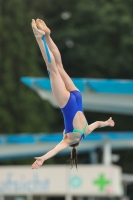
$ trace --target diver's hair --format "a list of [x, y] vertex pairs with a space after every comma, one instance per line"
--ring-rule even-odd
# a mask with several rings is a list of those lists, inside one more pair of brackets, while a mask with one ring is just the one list
[[71, 156], [69, 160], [71, 165], [71, 167], [72, 169], [74, 164], [75, 165], [77, 169], [77, 151], [76, 146], [80, 145], [79, 144], [79, 141], [78, 143], [70, 145], [71, 148], [72, 146], [71, 155]]

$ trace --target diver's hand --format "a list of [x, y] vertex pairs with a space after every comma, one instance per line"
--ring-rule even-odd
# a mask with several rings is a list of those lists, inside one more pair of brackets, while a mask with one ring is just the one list
[[106, 121], [108, 122], [108, 126], [109, 126], [113, 127], [115, 124], [115, 123], [112, 119], [112, 117], [111, 117]]
[[39, 157], [35, 157], [36, 161], [32, 164], [31, 168], [33, 169], [37, 169], [43, 164], [44, 160], [43, 156]]
[[35, 37], [40, 38], [44, 35], [45, 35], [45, 32], [41, 30], [38, 29], [36, 23], [34, 19], [33, 18], [31, 24], [33, 32], [35, 36]]

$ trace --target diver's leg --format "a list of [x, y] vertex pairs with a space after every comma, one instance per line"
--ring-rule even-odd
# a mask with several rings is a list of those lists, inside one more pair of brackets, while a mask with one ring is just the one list
[[54, 57], [51, 51], [50, 52], [51, 61], [50, 64], [47, 60], [47, 58], [44, 48], [42, 41], [41, 39], [40, 43], [42, 51], [41, 51], [46, 64], [47, 68], [50, 73], [50, 78], [52, 90], [54, 96], [58, 104], [61, 108], [65, 106], [69, 98], [70, 94], [67, 90], [61, 76], [60, 75], [59, 71], [58, 71]]
[[39, 38], [39, 35], [38, 30], [33, 20], [32, 25], [33, 31], [36, 37], [37, 42], [41, 51], [43, 57], [46, 64], [47, 68], [50, 73], [50, 78], [52, 89], [53, 94], [58, 104], [61, 108], [65, 106], [69, 98], [70, 94], [66, 88], [64, 82], [61, 77], [57, 67], [56, 64], [55, 59], [52, 52], [50, 51], [49, 51], [51, 59], [51, 62], [48, 62], [48, 61], [45, 48], [44, 49], [44, 44], [41, 37], [42, 36], [41, 33]]
[[53, 54], [55, 59], [56, 65], [63, 80], [65, 84], [67, 90], [69, 91], [78, 90], [76, 86], [74, 84], [72, 80], [66, 72], [63, 66], [61, 56], [59, 51], [57, 47], [50, 36], [51, 35], [47, 35], [46, 38], [47, 43], [49, 47], [49, 48]]
[[50, 30], [42, 20], [38, 19], [36, 21], [37, 26], [39, 29], [44, 31], [45, 33], [46, 31], [46, 35], [45, 38], [47, 42], [47, 44], [55, 59], [55, 62], [61, 76], [61, 77], [63, 80], [65, 84], [67, 90], [69, 91], [78, 90], [76, 86], [74, 84], [72, 80], [66, 72], [63, 67], [61, 56], [61, 55], [57, 47], [50, 36]]

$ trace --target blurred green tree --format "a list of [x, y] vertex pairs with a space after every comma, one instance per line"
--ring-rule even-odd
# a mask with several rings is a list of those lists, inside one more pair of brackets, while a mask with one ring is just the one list
[[[31, 20], [36, 14], [37, 5], [36, 2], [33, 5], [31, 1], [14, 0], [9, 1], [1, 1], [1, 37], [0, 41], [1, 45], [1, 64], [0, 83], [1, 81], [0, 100], [1, 98], [0, 105], [1, 109], [0, 110], [0, 132], [14, 133], [19, 132], [44, 132], [52, 130], [52, 125], [51, 125], [55, 118], [53, 109], [49, 103], [47, 102], [44, 103], [40, 98], [20, 82], [20, 76], [47, 76], [46, 72], [42, 72], [41, 68], [39, 66], [39, 50], [37, 46], [30, 26]], [[33, 9], [30, 8], [32, 4]]]

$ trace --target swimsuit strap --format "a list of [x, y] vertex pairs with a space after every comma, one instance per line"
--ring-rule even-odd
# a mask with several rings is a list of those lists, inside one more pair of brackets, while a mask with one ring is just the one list
[[82, 134], [80, 140], [80, 141], [86, 137], [84, 136], [86, 135]]
[[73, 132], [77, 132], [81, 134], [82, 136], [84, 134], [88, 125], [87, 121], [85, 127], [83, 130], [79, 130], [75, 128], [74, 127]]

